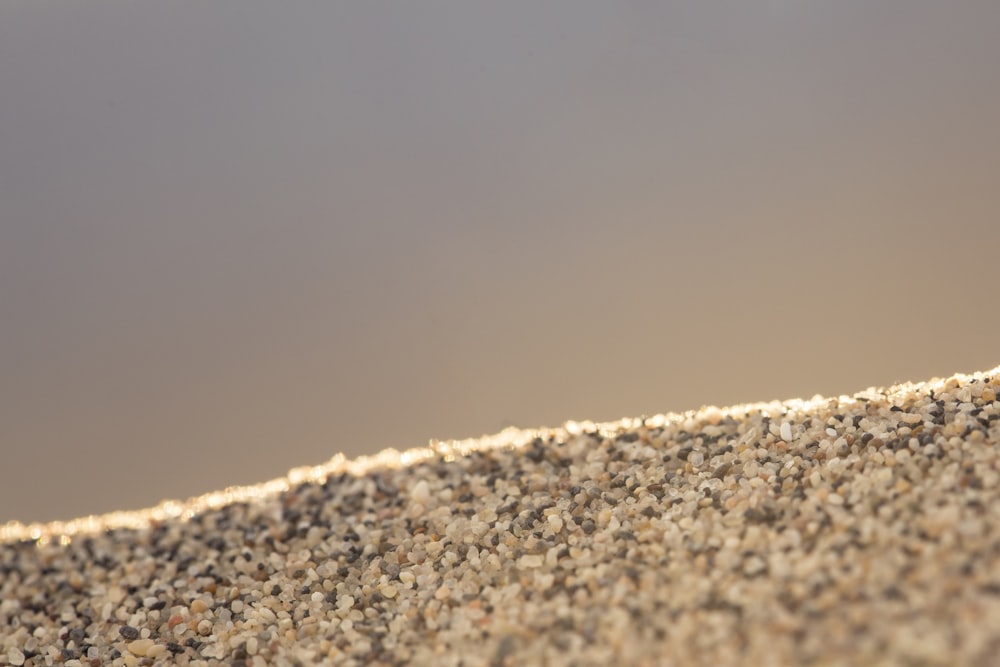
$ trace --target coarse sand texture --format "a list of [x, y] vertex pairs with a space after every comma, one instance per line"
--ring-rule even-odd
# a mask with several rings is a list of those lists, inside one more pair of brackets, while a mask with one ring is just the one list
[[42, 526], [0, 525], [0, 665], [494, 665], [1000, 665], [1000, 368], [988, 372], [865, 391], [854, 396], [715, 408], [603, 424], [569, 423], [560, 428], [523, 431], [352, 460], [336, 457], [324, 466], [294, 470], [285, 478], [155, 508]]

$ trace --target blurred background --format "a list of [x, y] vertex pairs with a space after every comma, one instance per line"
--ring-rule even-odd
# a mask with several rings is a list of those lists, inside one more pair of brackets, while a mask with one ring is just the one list
[[1000, 363], [997, 252], [1000, 235], [1000, 2], [892, 1], [366, 3], [170, 2], [45, 3], [7, 0], [0, 7], [0, 520], [47, 520], [131, 508], [280, 476], [290, 467], [323, 462], [341, 450], [349, 456], [573, 419], [602, 420], [748, 401], [852, 392], [873, 385], [987, 369]]

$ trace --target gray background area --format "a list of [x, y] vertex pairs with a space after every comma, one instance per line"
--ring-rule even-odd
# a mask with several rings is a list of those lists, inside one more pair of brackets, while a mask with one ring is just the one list
[[1000, 2], [499, 2], [495, 3], [47, 2], [4, 0], [0, 14], [0, 519], [43, 520], [128, 508], [271, 478], [342, 451], [352, 455], [523, 426], [556, 425], [567, 419], [609, 419], [747, 401], [850, 392], [868, 386], [998, 365], [997, 250], [1000, 233]]

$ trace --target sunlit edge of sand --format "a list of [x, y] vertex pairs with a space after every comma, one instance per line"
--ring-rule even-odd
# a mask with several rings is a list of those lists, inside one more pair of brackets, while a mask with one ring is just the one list
[[953, 381], [963, 384], [985, 376], [993, 376], [1000, 372], [998, 366], [990, 370], [916, 382], [906, 382], [884, 387], [870, 387], [854, 394], [828, 397], [817, 395], [812, 398], [738, 404], [725, 407], [707, 406], [680, 413], [668, 413], [606, 422], [570, 421], [556, 428], [519, 429], [512, 427], [495, 434], [473, 438], [443, 441], [433, 440], [427, 446], [401, 451], [389, 447], [376, 454], [349, 459], [341, 452], [323, 464], [293, 468], [285, 476], [254, 485], [236, 486], [183, 500], [166, 500], [153, 507], [88, 516], [66, 521], [38, 522], [27, 524], [14, 520], [0, 526], [0, 544], [28, 540], [44, 546], [53, 541], [68, 545], [74, 537], [118, 529], [141, 529], [170, 520], [185, 521], [201, 513], [233, 504], [270, 498], [303, 483], [323, 483], [329, 476], [343, 473], [360, 476], [379, 469], [398, 469], [441, 457], [448, 462], [477, 451], [520, 448], [536, 439], [561, 439], [581, 434], [597, 432], [605, 436], [640, 427], [659, 428], [673, 423], [715, 421], [728, 417], [742, 417], [751, 412], [772, 415], [789, 411], [808, 412], [832, 401], [842, 408], [863, 399], [886, 398], [904, 391], [935, 390]]

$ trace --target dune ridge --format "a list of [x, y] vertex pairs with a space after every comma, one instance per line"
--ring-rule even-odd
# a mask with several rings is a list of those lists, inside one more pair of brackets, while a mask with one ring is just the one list
[[557, 428], [520, 430], [349, 460], [341, 456], [260, 485], [234, 488], [144, 510], [42, 524], [0, 526], [0, 665], [141, 665], [452, 664], [774, 664], [990, 664], [1000, 644], [1000, 367], [989, 371], [866, 390], [853, 395], [718, 407], [603, 423], [571, 422]]

